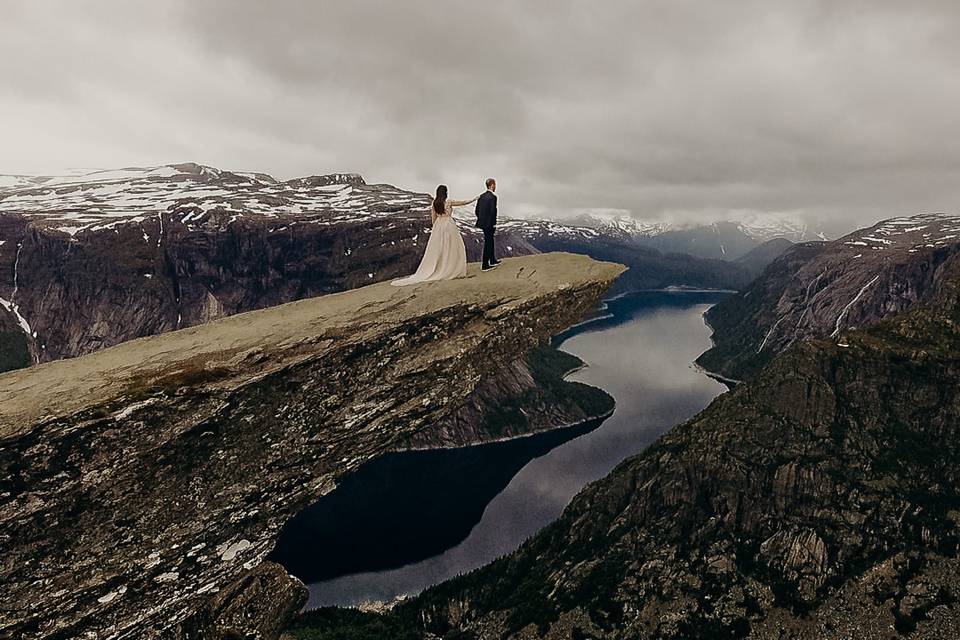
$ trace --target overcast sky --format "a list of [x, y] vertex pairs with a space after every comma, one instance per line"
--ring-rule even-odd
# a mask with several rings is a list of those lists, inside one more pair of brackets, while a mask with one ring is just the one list
[[769, 211], [862, 223], [890, 215], [935, 210], [956, 211], [960, 190], [960, 2], [827, 2], [539, 1], [512, 2], [406, 1], [78, 0], [0, 0], [0, 173], [29, 173], [67, 167], [112, 167], [194, 161], [230, 169], [257, 170], [284, 177], [339, 171], [359, 171], [369, 180], [427, 192], [446, 181], [454, 197], [475, 195], [487, 174], [498, 177], [502, 203], [516, 212], [564, 215], [583, 210], [622, 210], [640, 218], [709, 220]]

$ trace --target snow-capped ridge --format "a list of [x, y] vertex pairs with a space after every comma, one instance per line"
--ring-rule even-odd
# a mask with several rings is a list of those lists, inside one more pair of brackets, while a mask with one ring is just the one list
[[[284, 224], [332, 224], [361, 217], [377, 218], [427, 207], [429, 196], [382, 184], [368, 184], [360, 174], [345, 172], [321, 174], [282, 180], [262, 172], [232, 171], [193, 162], [185, 162], [149, 167], [128, 167], [107, 170], [101, 169], [57, 176], [0, 176], [0, 213], [9, 212], [29, 216], [34, 224], [74, 236], [89, 230], [117, 229], [121, 225], [171, 216], [190, 226], [212, 224], [223, 226], [240, 218], [276, 219]], [[805, 224], [785, 215], [747, 215], [740, 222], [688, 223], [642, 220], [619, 210], [592, 210], [570, 220], [510, 219], [508, 206], [501, 216], [500, 227], [528, 238], [548, 236], [576, 240], [603, 238], [612, 241], [643, 244], [664, 252], [683, 252], [695, 255], [733, 259], [757, 243], [781, 236], [795, 242], [809, 239], [811, 233]], [[457, 213], [463, 222], [473, 228], [472, 210]]]
[[852, 249], [881, 251], [891, 249], [906, 249], [912, 252], [925, 248], [933, 248], [955, 243], [960, 236], [960, 216], [946, 213], [925, 213], [916, 215], [896, 217], [884, 220], [871, 227], [858, 230], [838, 240], [839, 243]]
[[362, 176], [356, 173], [332, 173], [291, 179], [284, 183], [293, 185], [311, 187], [335, 185], [343, 185], [362, 186], [367, 184]]
[[111, 170], [99, 170], [68, 176], [9, 177], [0, 184], [0, 213], [7, 212], [29, 216], [35, 224], [74, 236], [88, 230], [116, 229], [120, 225], [171, 216], [190, 226], [209, 224], [224, 225], [242, 217], [283, 218], [286, 223], [332, 224], [361, 217], [378, 217], [427, 206], [426, 196], [385, 185], [367, 185], [363, 177], [355, 173], [334, 173], [297, 178], [282, 182], [265, 173], [230, 171], [190, 162], [152, 167], [129, 167]]
[[691, 221], [681, 222], [655, 221], [645, 220], [629, 215], [606, 215], [594, 213], [585, 213], [568, 220], [573, 226], [598, 229], [608, 233], [619, 234], [635, 238], [654, 238], [665, 234], [686, 232], [709, 228], [718, 233], [721, 226], [739, 230], [745, 236], [759, 242], [764, 242], [776, 238], [784, 238], [794, 242], [816, 239], [826, 240], [825, 234], [813, 232], [807, 223], [798, 218], [779, 214], [748, 214], [742, 218], [733, 217], [729, 219], [710, 222]]

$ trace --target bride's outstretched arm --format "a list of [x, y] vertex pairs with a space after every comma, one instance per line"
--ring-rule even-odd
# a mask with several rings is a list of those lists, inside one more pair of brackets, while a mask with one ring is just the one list
[[454, 207], [466, 205], [474, 202], [478, 200], [479, 196], [477, 196], [472, 199], [468, 200], [455, 200], [451, 199], [447, 201]]

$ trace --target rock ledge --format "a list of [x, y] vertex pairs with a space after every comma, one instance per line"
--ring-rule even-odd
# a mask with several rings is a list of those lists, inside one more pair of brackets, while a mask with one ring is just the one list
[[[193, 328], [125, 343], [87, 356], [0, 375], [0, 536], [6, 553], [0, 565], [0, 635], [19, 637], [207, 637], [201, 622], [231, 608], [222, 595], [243, 603], [245, 594], [231, 595], [239, 580], [263, 585], [263, 578], [249, 577], [272, 547], [278, 531], [289, 517], [334, 487], [339, 477], [461, 406], [485, 372], [501, 367], [573, 322], [602, 295], [624, 268], [569, 254], [547, 254], [508, 260], [495, 272], [479, 275], [474, 264], [467, 279], [401, 289], [387, 283], [226, 318]], [[255, 573], [277, 581], [272, 568]], [[277, 604], [278, 616], [290, 608], [287, 601]], [[228, 626], [235, 631], [238, 618], [231, 612]]]

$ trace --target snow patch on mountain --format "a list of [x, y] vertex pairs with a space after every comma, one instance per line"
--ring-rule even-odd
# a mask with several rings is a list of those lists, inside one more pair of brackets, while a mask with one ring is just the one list
[[[77, 172], [54, 176], [0, 176], [0, 211], [28, 216], [34, 224], [73, 236], [88, 231], [116, 230], [123, 225], [171, 218], [191, 227], [210, 225], [224, 227], [241, 218], [282, 221], [285, 225], [317, 224], [330, 225], [370, 218], [383, 218], [428, 208], [429, 196], [386, 185], [369, 185], [356, 173], [337, 173], [280, 181], [267, 174], [247, 171], [234, 172], [192, 163]], [[502, 215], [499, 228], [529, 238], [567, 238], [577, 241], [601, 238], [625, 242], [640, 241], [680, 234], [710, 232], [710, 224], [641, 220], [620, 209], [589, 211], [567, 220], [509, 218]], [[817, 238], [805, 222], [789, 215], [749, 213], [734, 222], [712, 223], [717, 239], [716, 257], [735, 258], [750, 246], [775, 238], [785, 238], [795, 242]], [[707, 252], [711, 251], [693, 236], [689, 239], [653, 246], [664, 251]], [[473, 231], [475, 221], [472, 206], [454, 212], [465, 231]], [[162, 243], [162, 231], [156, 241]]]
[[425, 209], [430, 202], [427, 196], [384, 185], [367, 185], [358, 174], [331, 174], [280, 182], [266, 174], [246, 172], [236, 173], [191, 163], [177, 165], [97, 171], [70, 176], [11, 177], [0, 184], [0, 211], [29, 216], [35, 224], [73, 235], [88, 230], [112, 229], [121, 224], [142, 222], [148, 217], [174, 217], [191, 227], [208, 224], [225, 225], [241, 217], [268, 218], [284, 217], [292, 224], [334, 224], [364, 217], [382, 217], [413, 209]]
[[760, 243], [777, 238], [784, 238], [794, 242], [813, 240], [827, 240], [826, 236], [822, 233], [812, 230], [808, 224], [800, 218], [786, 214], [770, 213], [753, 213], [741, 215], [735, 215], [730, 219], [706, 223], [689, 221], [685, 222], [654, 221], [639, 219], [626, 213], [614, 214], [605, 214], [592, 212], [570, 219], [576, 226], [597, 229], [609, 234], [638, 238], [651, 238], [667, 234], [694, 230], [704, 228], [711, 228], [719, 234], [719, 225], [732, 225], [739, 229], [744, 235]]
[[812, 240], [825, 240], [829, 239], [821, 232], [814, 232], [804, 220], [787, 215], [770, 213], [772, 214], [751, 214], [737, 221], [738, 226], [745, 235], [761, 242], [768, 241], [777, 238], [784, 238], [796, 242], [802, 242]]
[[15, 316], [20, 327], [27, 336], [35, 337], [30, 325], [20, 312], [19, 306], [10, 301], [0, 297], [0, 306]]
[[960, 235], [960, 216], [943, 213], [927, 213], [902, 217], [885, 220], [870, 228], [859, 230], [841, 239], [842, 244], [849, 247], [879, 251], [891, 249], [904, 249], [913, 250], [923, 248], [934, 248], [954, 243]]

